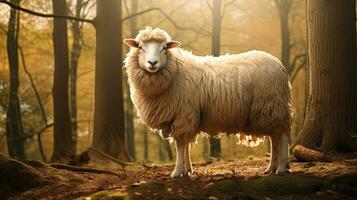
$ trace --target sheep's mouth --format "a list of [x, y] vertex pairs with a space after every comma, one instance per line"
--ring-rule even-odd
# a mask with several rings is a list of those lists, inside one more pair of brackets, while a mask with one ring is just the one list
[[159, 71], [161, 69], [158, 67], [147, 67], [146, 70], [150, 73], [155, 73]]

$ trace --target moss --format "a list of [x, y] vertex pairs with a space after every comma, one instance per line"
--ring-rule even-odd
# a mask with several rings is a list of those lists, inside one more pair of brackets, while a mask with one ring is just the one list
[[43, 185], [47, 183], [42, 176], [41, 173], [34, 168], [26, 164], [16, 160], [12, 159], [2, 158], [0, 161], [0, 175], [1, 179], [0, 180], [0, 185], [6, 185], [17, 191], [23, 191], [28, 189], [37, 187]]
[[357, 194], [357, 174], [345, 174], [347, 175], [337, 176], [332, 176], [325, 178], [326, 182], [324, 186], [327, 189], [331, 189], [336, 190], [350, 196], [356, 196]]
[[314, 193], [320, 189], [322, 185], [322, 181], [319, 181], [312, 178], [307, 177], [293, 176], [269, 176], [263, 177], [248, 182], [244, 188], [245, 192], [252, 194], [264, 195], [268, 194], [277, 195], [302, 195]]
[[159, 183], [144, 183], [146, 184], [142, 184], [137, 187], [136, 190], [145, 190], [154, 191], [158, 191], [164, 188], [164, 185]]
[[357, 187], [357, 174], [348, 174], [346, 175], [338, 176], [328, 177], [327, 176], [326, 181], [331, 184], [344, 185], [352, 186], [353, 187]]
[[256, 179], [245, 181], [237, 179], [228, 179], [217, 182], [207, 186], [206, 188], [208, 191], [212, 191], [227, 194], [227, 195], [232, 194], [239, 192], [246, 194], [253, 197], [259, 197], [268, 195], [272, 196], [289, 195], [302, 195], [309, 194], [313, 193], [317, 191], [321, 188], [323, 182], [308, 177], [288, 176], [268, 176], [266, 177], [261, 177]]
[[122, 191], [114, 191], [104, 190], [106, 191], [102, 191], [98, 192], [88, 195], [77, 198], [77, 200], [89, 200], [87, 199], [94, 200], [127, 200], [129, 199], [128, 194]]
[[219, 181], [212, 184], [206, 186], [205, 189], [208, 191], [216, 191], [221, 192], [225, 194], [231, 194], [235, 192], [243, 190], [242, 189], [242, 181], [239, 179], [227, 179], [225, 180]]

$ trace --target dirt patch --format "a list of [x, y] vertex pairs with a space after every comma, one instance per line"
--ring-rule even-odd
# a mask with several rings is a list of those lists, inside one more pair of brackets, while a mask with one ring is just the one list
[[[44, 176], [53, 177], [55, 181], [23, 191], [13, 193], [9, 199], [78, 199], [82, 200], [117, 199], [356, 199], [357, 193], [357, 159], [347, 159], [336, 162], [326, 163], [319, 162], [291, 163], [291, 173], [282, 176], [272, 175], [268, 176], [262, 173], [267, 165], [267, 160], [235, 161], [228, 162], [222, 160], [211, 163], [194, 163], [194, 174], [190, 177], [173, 179], [169, 176], [174, 167], [173, 163], [145, 166], [139, 164], [126, 167], [127, 176], [119, 177], [114, 175], [78, 172], [42, 167], [37, 168], [38, 172]], [[13, 187], [2, 184], [0, 191], [13, 192]]]

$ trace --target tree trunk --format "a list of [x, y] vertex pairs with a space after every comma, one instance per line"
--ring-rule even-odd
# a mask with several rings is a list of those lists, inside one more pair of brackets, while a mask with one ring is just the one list
[[[73, 147], [76, 151], [77, 147], [77, 131], [78, 127], [77, 116], [77, 79], [78, 63], [81, 52], [82, 47], [81, 40], [81, 27], [80, 22], [76, 20], [75, 22], [74, 20], [72, 27], [73, 37], [73, 41], [71, 54], [70, 61], [70, 100], [71, 128]], [[77, 0], [76, 3], [76, 17], [80, 17], [80, 15], [82, 7], [82, 0]]]
[[144, 133], [144, 141], [143, 139], [144, 147], [144, 160], [148, 160], [148, 154], [149, 156], [148, 149], [148, 130], [146, 130], [142, 133]]
[[[54, 18], [53, 40], [54, 50], [54, 58], [55, 62], [54, 69], [53, 97], [54, 117], [54, 148], [52, 158], [52, 160], [68, 159], [72, 156], [74, 152], [72, 140], [69, 104], [68, 84], [69, 74], [68, 42], [67, 29], [67, 23], [66, 19]], [[52, 0], [53, 4], [53, 13], [57, 15], [67, 15], [67, 9], [66, 0]]]
[[289, 20], [289, 14], [290, 10], [293, 0], [275, 0], [275, 3], [278, 8], [279, 12], [280, 25], [281, 33], [281, 59], [283, 64], [286, 68], [290, 75], [292, 71], [290, 63], [290, 54], [291, 46], [290, 41]]
[[130, 160], [130, 156], [127, 152], [125, 138], [123, 94], [122, 83], [122, 33], [121, 12], [122, 3], [121, 0], [106, 0], [104, 1], [97, 1], [97, 16], [95, 21], [96, 25], [96, 49], [95, 102], [94, 125], [94, 130], [93, 147], [114, 157], [118, 157], [123, 160]]
[[[7, 51], [9, 63], [10, 79], [10, 87], [8, 107], [6, 118], [6, 131], [8, 151], [11, 157], [19, 159], [26, 159], [23, 136], [24, 136], [21, 117], [20, 102], [18, 95], [19, 81], [19, 70], [18, 47], [18, 40], [20, 24], [19, 23], [20, 16], [18, 11], [12, 8], [11, 8], [9, 21], [8, 25], [7, 40]], [[20, 0], [11, 0], [11, 3], [19, 4]]]
[[[130, 92], [128, 83], [127, 79], [123, 81], [126, 93], [125, 106], [126, 104], [125, 121], [126, 134], [128, 150], [130, 155], [135, 161], [136, 157], [135, 148], [135, 144], [134, 117], [134, 107], [130, 97]], [[130, 29], [131, 37], [134, 38], [138, 32], [137, 27], [137, 19], [138, 18], [134, 17], [130, 19]], [[131, 3], [131, 13], [136, 13], [138, 9], [138, 1], [136, 0], [132, 0]]]
[[173, 153], [171, 148], [170, 143], [167, 139], [162, 139], [163, 144], [168, 156], [168, 160], [171, 161], [173, 160]]
[[[220, 54], [220, 43], [221, 23], [221, 0], [213, 0], [212, 13], [212, 20], [213, 24], [212, 31], [212, 52], [211, 52], [213, 56], [219, 56]], [[218, 157], [220, 155], [221, 151], [220, 139], [218, 138], [210, 137], [210, 155], [214, 157]]]
[[326, 151], [348, 150], [346, 144], [351, 138], [351, 134], [356, 134], [356, 122], [357, 118], [356, 101], [357, 101], [356, 94], [357, 56], [356, 41], [355, 0], [309, 0], [307, 10], [308, 34], [309, 78], [309, 98], [307, 107], [307, 111], [303, 126], [296, 143], [311, 149], [318, 149]]

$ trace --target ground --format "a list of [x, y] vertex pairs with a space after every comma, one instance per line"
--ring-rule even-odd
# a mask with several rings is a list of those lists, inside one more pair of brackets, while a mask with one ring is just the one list
[[116, 199], [234, 199], [357, 199], [357, 159], [357, 157], [330, 162], [291, 162], [291, 173], [283, 175], [264, 175], [263, 171], [268, 163], [268, 159], [238, 161], [226, 161], [220, 160], [212, 162], [194, 163], [194, 174], [190, 177], [173, 179], [169, 176], [174, 167], [173, 163], [156, 165], [152, 164], [138, 164], [126, 166], [126, 177], [120, 167], [116, 168], [117, 175], [112, 175], [96, 173], [78, 172], [50, 167], [39, 162], [30, 163], [41, 175], [41, 181], [33, 183], [33, 186], [19, 187], [20, 179], [29, 177], [16, 177], [13, 184], [11, 181], [6, 183], [0, 181], [0, 199], [77, 199], [81, 200]]

